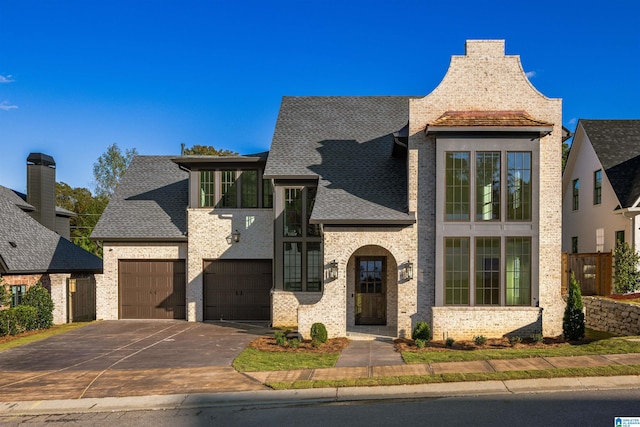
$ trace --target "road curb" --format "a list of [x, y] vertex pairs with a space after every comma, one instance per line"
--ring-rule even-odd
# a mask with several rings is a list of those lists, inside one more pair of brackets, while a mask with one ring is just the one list
[[410, 385], [306, 389], [296, 390], [270, 390], [223, 393], [210, 393], [142, 396], [30, 401], [0, 403], [0, 416], [9, 416], [55, 414], [114, 412], [152, 410], [189, 409], [226, 405], [253, 405], [258, 406], [326, 402], [338, 402], [395, 399], [439, 398], [499, 394], [518, 394], [566, 391], [584, 391], [622, 389], [640, 389], [640, 375], [631, 376], [564, 378], [446, 383]]

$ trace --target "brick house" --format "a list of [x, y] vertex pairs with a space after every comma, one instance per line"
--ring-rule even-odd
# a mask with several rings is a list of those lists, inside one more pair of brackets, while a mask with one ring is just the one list
[[[54, 303], [53, 322], [58, 324], [73, 320], [69, 312], [69, 296], [75, 291], [68, 286], [70, 280], [88, 282], [87, 286], [94, 286], [93, 275], [102, 273], [102, 260], [96, 256], [69, 241], [70, 230], [69, 219], [74, 213], [56, 206], [55, 201], [55, 162], [51, 156], [39, 153], [31, 153], [27, 159], [27, 195], [17, 192], [0, 185], [0, 276], [12, 295], [11, 305], [17, 305], [28, 288], [39, 282], [49, 290]], [[81, 308], [95, 311], [95, 301], [92, 307]]]
[[418, 320], [430, 322], [434, 337], [470, 338], [474, 335], [560, 335], [563, 304], [560, 296], [561, 274], [561, 100], [544, 97], [527, 80], [517, 56], [504, 56], [504, 41], [467, 41], [465, 56], [453, 56], [448, 73], [438, 87], [427, 96], [349, 97], [283, 97], [269, 153], [232, 157], [189, 156], [175, 157], [142, 156], [135, 158], [91, 237], [104, 241], [105, 275], [98, 284], [98, 318], [185, 318], [190, 321], [217, 320], [270, 320], [274, 326], [295, 326], [306, 337], [313, 322], [324, 322], [331, 336], [347, 336], [364, 333], [406, 337]]
[[609, 252], [614, 251], [617, 241], [626, 241], [639, 252], [640, 230], [640, 187], [638, 177], [640, 166], [640, 120], [586, 120], [581, 119], [578, 123], [570, 152], [563, 175], [563, 239], [562, 248], [564, 252], [577, 253]]

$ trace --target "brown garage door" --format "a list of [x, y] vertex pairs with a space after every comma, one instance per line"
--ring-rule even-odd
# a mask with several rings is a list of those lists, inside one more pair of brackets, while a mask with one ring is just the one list
[[152, 261], [146, 260], [120, 260], [119, 265], [119, 286], [120, 318], [125, 319], [185, 319], [185, 260], [156, 260]]
[[270, 320], [270, 290], [272, 286], [272, 260], [217, 260], [204, 262], [204, 320]]

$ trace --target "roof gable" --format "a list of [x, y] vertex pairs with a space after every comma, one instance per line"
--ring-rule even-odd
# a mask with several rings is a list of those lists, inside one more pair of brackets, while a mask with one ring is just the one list
[[640, 120], [582, 120], [578, 122], [583, 128], [604, 169], [607, 176], [623, 208], [632, 207], [640, 197]]
[[187, 227], [186, 212], [188, 201], [188, 173], [171, 160], [171, 156], [135, 156], [120, 183], [110, 200], [92, 234], [92, 239], [101, 240], [186, 240]]

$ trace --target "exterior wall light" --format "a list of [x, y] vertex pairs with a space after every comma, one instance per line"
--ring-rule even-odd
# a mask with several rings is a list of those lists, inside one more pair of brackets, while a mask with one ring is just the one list
[[338, 277], [338, 264], [336, 260], [334, 260], [329, 263], [329, 277], [332, 279], [337, 279]]
[[225, 238], [228, 244], [239, 243], [241, 234], [240, 233], [237, 229]]
[[408, 260], [405, 264], [405, 273], [404, 271], [405, 278], [406, 280], [410, 280], [413, 279], [413, 263], [409, 261]]

